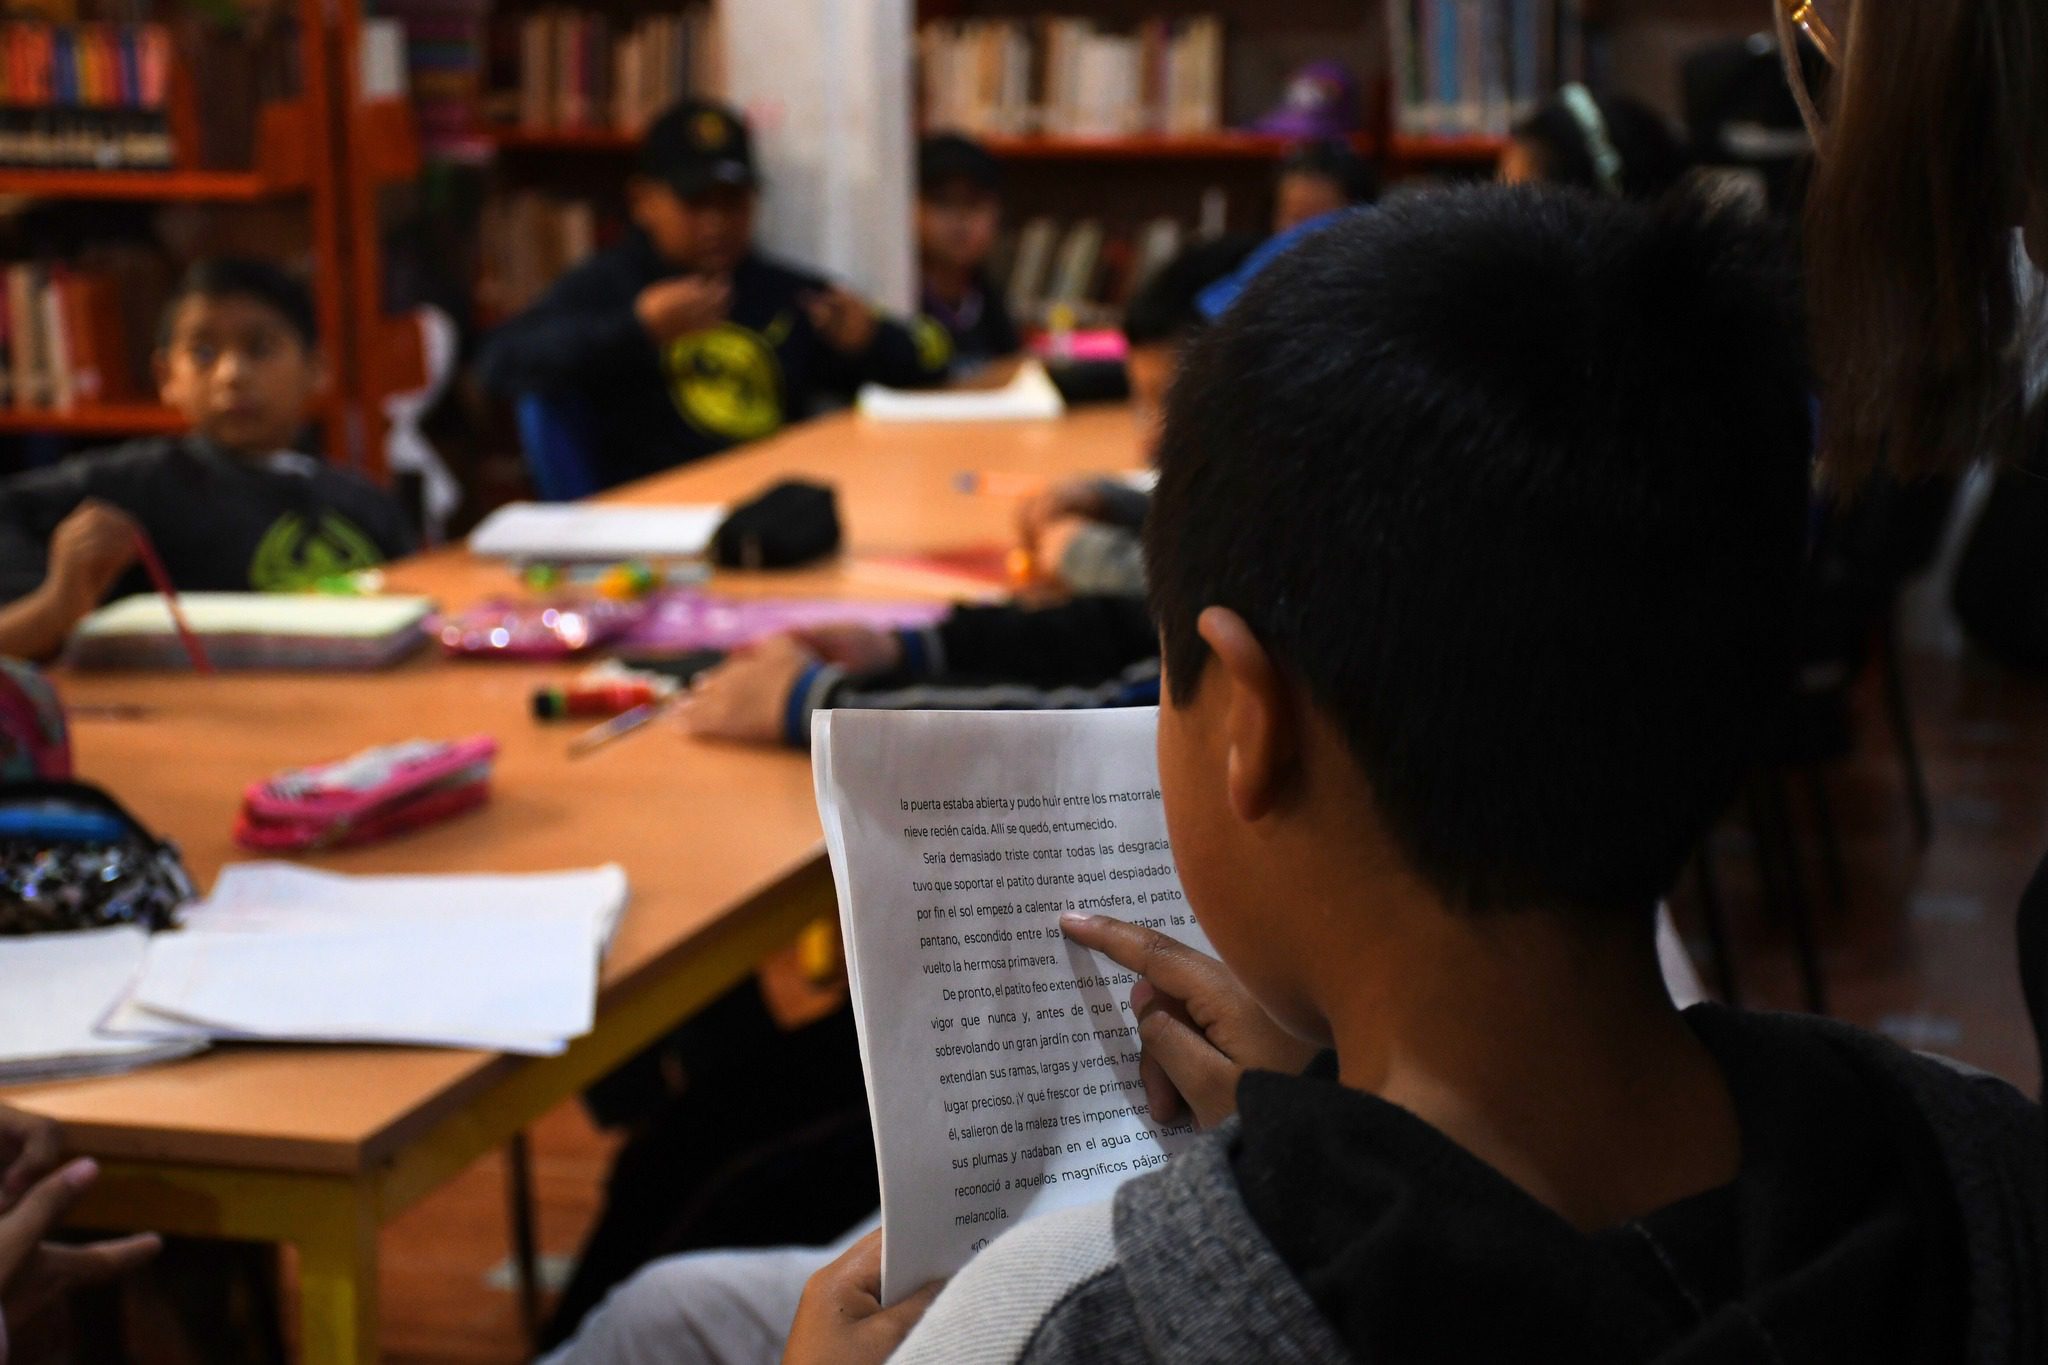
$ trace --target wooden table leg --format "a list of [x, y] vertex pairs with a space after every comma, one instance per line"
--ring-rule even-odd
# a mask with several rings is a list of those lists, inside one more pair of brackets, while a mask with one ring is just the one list
[[300, 1359], [303, 1365], [373, 1365], [378, 1358], [378, 1289], [377, 1230], [371, 1193], [356, 1186], [340, 1185], [303, 1208], [303, 1227], [293, 1237], [299, 1253]]

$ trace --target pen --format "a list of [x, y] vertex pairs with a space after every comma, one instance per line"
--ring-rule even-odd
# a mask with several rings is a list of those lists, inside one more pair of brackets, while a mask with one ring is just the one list
[[635, 707], [597, 725], [579, 735], [570, 743], [568, 751], [571, 757], [582, 757], [611, 742], [642, 727], [656, 718], [668, 706], [670, 698], [661, 698]]
[[135, 531], [136, 548], [146, 573], [158, 593], [163, 597], [174, 628], [196, 673], [211, 675], [214, 670], [199, 641], [185, 618], [173, 583], [149, 536], [138, 526]]

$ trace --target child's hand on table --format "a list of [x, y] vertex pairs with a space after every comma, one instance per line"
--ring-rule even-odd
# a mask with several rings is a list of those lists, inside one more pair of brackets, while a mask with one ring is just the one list
[[1300, 1073], [1318, 1050], [1285, 1030], [1271, 1019], [1222, 962], [1155, 931], [1107, 916], [1064, 914], [1061, 929], [1073, 941], [1101, 953], [1142, 978], [1132, 988], [1131, 1002], [1143, 1048], [1140, 1073], [1152, 1119], [1163, 1124], [1190, 1113], [1199, 1127], [1207, 1130], [1234, 1112], [1238, 1079], [1248, 1068]]
[[1103, 514], [1103, 496], [1098, 478], [1082, 477], [1058, 482], [1022, 500], [1017, 509], [1019, 543], [1026, 549], [1039, 552], [1041, 542], [1055, 524], [1074, 519], [1096, 519]]
[[881, 1306], [881, 1230], [877, 1230], [854, 1244], [847, 1252], [812, 1276], [802, 1296], [783, 1357], [783, 1365], [878, 1365], [889, 1357], [921, 1319], [943, 1285], [934, 1282], [887, 1309]]
[[0, 1210], [0, 1365], [7, 1360], [7, 1325], [25, 1323], [66, 1293], [116, 1278], [141, 1265], [157, 1252], [161, 1242], [153, 1233], [84, 1245], [60, 1245], [43, 1239], [98, 1175], [98, 1166], [87, 1158], [60, 1165], [61, 1132], [56, 1123], [0, 1104]]
[[834, 664], [854, 674], [888, 673], [901, 667], [904, 661], [902, 640], [893, 632], [858, 624], [830, 624], [791, 632], [794, 639], [826, 662]]
[[760, 743], [780, 743], [784, 738], [790, 693], [805, 670], [820, 661], [818, 656], [793, 636], [781, 635], [766, 638], [698, 676], [678, 710], [684, 729], [700, 737]]

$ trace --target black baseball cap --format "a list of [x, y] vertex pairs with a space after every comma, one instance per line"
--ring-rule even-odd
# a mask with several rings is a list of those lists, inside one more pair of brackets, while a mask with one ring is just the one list
[[924, 137], [919, 145], [918, 168], [920, 194], [931, 195], [949, 183], [962, 181], [991, 194], [1000, 192], [1000, 172], [997, 160], [980, 142], [956, 133], [938, 133]]
[[735, 110], [711, 100], [686, 99], [670, 107], [649, 126], [641, 143], [640, 172], [665, 184], [685, 199], [719, 186], [754, 187], [758, 181], [747, 123]]

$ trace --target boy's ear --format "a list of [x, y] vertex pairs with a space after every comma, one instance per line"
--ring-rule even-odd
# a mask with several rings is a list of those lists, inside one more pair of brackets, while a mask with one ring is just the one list
[[1229, 608], [1211, 607], [1201, 612], [1196, 628], [1212, 655], [1206, 666], [1218, 675], [1203, 685], [1219, 687], [1226, 752], [1226, 793], [1233, 815], [1249, 824], [1271, 813], [1291, 777], [1299, 749], [1296, 709], [1287, 680], [1243, 619]]

